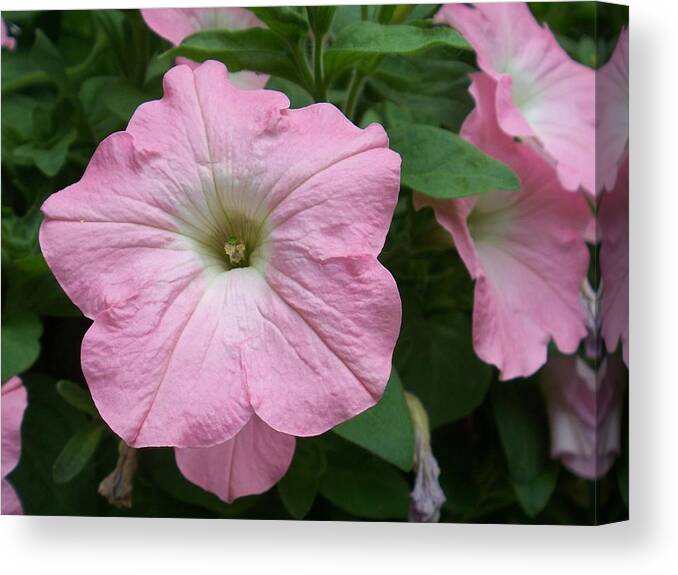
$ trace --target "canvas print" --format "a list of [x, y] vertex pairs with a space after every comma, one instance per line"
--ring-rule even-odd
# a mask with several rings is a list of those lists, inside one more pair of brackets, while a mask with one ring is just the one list
[[6, 12], [2, 13], [2, 514], [594, 525], [628, 518], [628, 373], [629, 45], [628, 7], [594, 2], [517, 3], [480, 3], [246, 7]]

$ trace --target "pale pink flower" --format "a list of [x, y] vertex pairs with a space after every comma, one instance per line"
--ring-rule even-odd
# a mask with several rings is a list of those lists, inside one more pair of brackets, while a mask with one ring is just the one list
[[388, 149], [388, 138], [379, 124], [360, 130], [330, 103], [290, 111], [286, 95], [266, 90], [239, 90], [229, 83], [225, 66], [211, 60], [195, 69], [178, 65], [165, 74], [163, 99], [140, 105], [125, 131], [111, 135], [99, 145], [81, 180], [46, 199], [40, 235], [41, 250], [61, 286], [87, 317], [95, 320], [82, 343], [82, 368], [100, 414], [129, 446], [211, 447], [233, 438], [255, 415], [278, 432], [299, 436], [317, 435], [367, 409], [380, 399], [388, 379], [402, 314], [395, 280], [376, 259], [382, 248], [398, 195], [400, 156]]
[[462, 136], [490, 155], [512, 167], [522, 182], [518, 192], [491, 192], [472, 197], [453, 200], [434, 200], [420, 196], [415, 197], [416, 205], [431, 205], [440, 224], [451, 234], [458, 252], [476, 283], [473, 313], [473, 342], [475, 351], [481, 359], [498, 367], [504, 380], [531, 375], [546, 362], [548, 342], [552, 339], [564, 353], [573, 353], [586, 333], [586, 315], [580, 300], [580, 289], [588, 267], [589, 257], [583, 236], [592, 215], [583, 195], [565, 193], [552, 166], [530, 146], [516, 142], [499, 128], [494, 104], [497, 82], [486, 74], [473, 74], [471, 90], [477, 106], [466, 120], [462, 129]]
[[580, 358], [575, 356], [555, 356], [550, 358], [542, 374], [542, 381], [547, 400], [551, 433], [551, 456], [555, 459], [560, 459], [564, 466], [577, 476], [587, 479], [602, 478], [609, 470], [620, 451], [621, 421], [623, 413], [623, 392], [625, 384], [625, 375], [623, 365], [618, 356], [607, 356], [596, 371]]
[[525, 139], [539, 149], [556, 167], [559, 178], [564, 188], [573, 191], [582, 186], [592, 194], [595, 190], [595, 158], [592, 152], [595, 147], [595, 74], [593, 70], [573, 61], [559, 45], [548, 27], [543, 27], [535, 20], [526, 3], [506, 3], [455, 4], [443, 5], [434, 20], [451, 25], [461, 32], [475, 50], [479, 67], [497, 82], [495, 102], [499, 126], [509, 135]]
[[596, 111], [597, 123], [596, 146], [597, 176], [598, 192], [602, 188], [609, 190], [614, 189], [618, 172], [628, 151], [629, 129], [629, 36], [628, 29], [623, 29], [620, 34], [614, 51], [609, 61], [598, 70], [596, 85]]
[[602, 279], [601, 316], [601, 333], [609, 353], [613, 353], [621, 340], [624, 362], [629, 366], [629, 159], [627, 155], [619, 170], [613, 190], [601, 195], [598, 216], [598, 231], [600, 242], [600, 271]]
[[[142, 16], [147, 25], [157, 34], [170, 42], [175, 46], [180, 45], [185, 38], [199, 31], [218, 29], [237, 30], [265, 26], [251, 11], [244, 8], [234, 7], [222, 7], [220, 8], [193, 8], [141, 9]], [[230, 75], [231, 82], [239, 88], [248, 89], [255, 89], [264, 88], [270, 76], [248, 71], [241, 71]], [[185, 58], [177, 58], [177, 64], [183, 64], [195, 67], [197, 63]]]
[[16, 47], [16, 39], [9, 35], [8, 29], [4, 19], [0, 18], [0, 47], [6, 48], [12, 52]]
[[6, 515], [18, 515], [23, 514], [22, 505], [13, 487], [6, 478], [16, 467], [19, 461], [21, 452], [21, 426], [24, 412], [27, 406], [27, 394], [20, 378], [12, 377], [1, 387], [1, 398], [0, 402], [2, 419], [1, 424], [1, 473], [2, 477], [1, 494], [1, 514]]
[[215, 447], [175, 449], [176, 462], [180, 470], [186, 478], [204, 489], [213, 493], [226, 502], [231, 502], [236, 498], [243, 496], [262, 493], [268, 490], [285, 475], [293, 458], [295, 447], [295, 437], [275, 431], [255, 415], [235, 437]]

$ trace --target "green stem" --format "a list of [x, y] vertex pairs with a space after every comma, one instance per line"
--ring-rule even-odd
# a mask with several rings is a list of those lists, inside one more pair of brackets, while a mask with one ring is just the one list
[[295, 44], [290, 44], [290, 51], [300, 73], [303, 86], [309, 94], [314, 95], [315, 93], [315, 81], [307, 60], [299, 45]]
[[369, 6], [365, 5], [361, 5], [361, 18], [364, 22], [365, 21], [369, 19]]
[[315, 94], [314, 94], [316, 102], [322, 102], [327, 100], [323, 63], [324, 35], [321, 37], [316, 37], [314, 40], [314, 52]]
[[354, 70], [352, 78], [349, 87], [348, 95], [345, 107], [345, 115], [353, 121], [356, 110], [358, 101], [364, 84], [365, 78], [358, 70]]

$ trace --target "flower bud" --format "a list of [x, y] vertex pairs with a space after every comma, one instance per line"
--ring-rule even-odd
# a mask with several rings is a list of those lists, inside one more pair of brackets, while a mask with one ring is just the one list
[[415, 447], [414, 460], [416, 477], [414, 488], [410, 496], [409, 522], [437, 522], [440, 517], [440, 509], [446, 499], [438, 480], [440, 472], [438, 464], [433, 454], [430, 443], [430, 433], [428, 416], [425, 409], [417, 397], [408, 392], [404, 392], [414, 428], [415, 438]]
[[133, 478], [137, 468], [137, 450], [128, 446], [122, 441], [119, 442], [119, 455], [115, 469], [101, 482], [98, 489], [98, 493], [106, 498], [109, 503], [117, 507], [124, 507], [131, 508], [132, 504]]

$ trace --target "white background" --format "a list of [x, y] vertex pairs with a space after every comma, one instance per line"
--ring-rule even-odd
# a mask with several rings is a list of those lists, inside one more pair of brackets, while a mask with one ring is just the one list
[[[0, 517], [0, 565], [3, 573], [11, 574], [29, 571], [124, 575], [150, 571], [202, 573], [209, 570], [224, 573], [390, 573], [549, 573], [678, 573], [678, 452], [676, 426], [678, 419], [677, 265], [678, 261], [678, 3], [674, 0], [630, 0], [631, 12], [631, 342], [631, 521], [600, 528], [501, 526], [432, 525], [129, 519]], [[1, 9], [122, 7], [238, 4], [232, 1], [168, 0], [0, 1]], [[243, 4], [284, 4], [293, 2], [243, 0]]]

